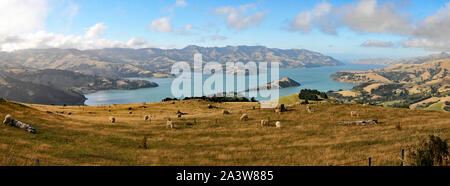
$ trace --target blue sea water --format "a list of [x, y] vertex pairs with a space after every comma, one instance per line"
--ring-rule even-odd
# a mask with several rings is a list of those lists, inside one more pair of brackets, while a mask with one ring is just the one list
[[[334, 81], [330, 78], [330, 75], [336, 72], [344, 70], [362, 70], [362, 71], [379, 68], [384, 68], [384, 66], [374, 65], [364, 65], [347, 63], [342, 66], [333, 66], [310, 68], [301, 68], [287, 69], [281, 68], [279, 74], [280, 78], [284, 77], [288, 77], [300, 83], [302, 86], [282, 89], [279, 90], [279, 95], [280, 97], [297, 93], [299, 90], [307, 88], [310, 89], [316, 89], [322, 91], [345, 89], [350, 89], [356, 84], [338, 82]], [[174, 98], [171, 91], [172, 82], [175, 78], [129, 78], [132, 79], [141, 79], [155, 82], [159, 84], [159, 86], [154, 88], [146, 88], [134, 90], [110, 90], [100, 91], [84, 95], [87, 99], [85, 104], [93, 106], [98, 105], [123, 104], [130, 103], [159, 102], [166, 97]], [[259, 97], [258, 95], [257, 100], [266, 100], [269, 98]], [[203, 81], [210, 76], [203, 75]], [[239, 92], [244, 90], [235, 88], [235, 90]], [[245, 76], [247, 82], [250, 76]], [[255, 88], [253, 87], [247, 87], [244, 89], [251, 88]], [[238, 81], [236, 77], [234, 81]]]

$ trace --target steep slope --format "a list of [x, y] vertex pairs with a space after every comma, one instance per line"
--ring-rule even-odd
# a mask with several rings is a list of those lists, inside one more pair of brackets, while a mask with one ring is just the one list
[[54, 104], [61, 105], [65, 104], [72, 105], [83, 105], [86, 98], [81, 94], [73, 91], [67, 90], [62, 90], [44, 85], [40, 85], [28, 82], [25, 82], [0, 74], [0, 97], [5, 98], [12, 100], [26, 103], [45, 104]]
[[4, 73], [13, 78], [26, 82], [30, 82], [36, 84], [54, 87], [54, 88], [66, 90], [70, 89], [84, 94], [104, 90], [116, 89], [123, 90], [128, 90], [142, 88], [147, 88], [159, 86], [156, 83], [142, 80], [130, 80], [115, 78], [109, 78], [96, 76], [92, 76], [74, 72], [70, 71], [60, 70], [54, 70], [50, 69], [44, 70], [20, 69], [15, 69], [9, 69], [4, 71]]

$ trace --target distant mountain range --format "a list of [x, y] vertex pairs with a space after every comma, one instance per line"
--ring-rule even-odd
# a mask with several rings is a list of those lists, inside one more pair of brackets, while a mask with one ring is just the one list
[[434, 54], [426, 56], [415, 57], [407, 58], [396, 59], [384, 58], [372, 58], [366, 59], [352, 60], [348, 61], [351, 63], [360, 64], [372, 64], [377, 65], [390, 66], [396, 64], [420, 64], [426, 62], [444, 59], [448, 59], [450, 58], [450, 54], [443, 52], [439, 54]]
[[302, 49], [291, 49], [287, 50], [257, 46], [238, 46], [216, 47], [201, 47], [192, 45], [181, 49], [165, 49], [151, 48], [141, 49], [113, 48], [93, 50], [59, 49], [31, 49], [21, 50], [9, 53], [5, 52], [0, 52], [0, 64], [13, 66], [28, 67], [39, 69], [55, 69], [72, 71], [90, 75], [109, 77], [170, 77], [171, 66], [176, 62], [183, 61], [193, 64], [194, 54], [201, 53], [204, 62], [217, 62], [221, 64], [228, 62], [247, 62], [251, 61], [258, 62], [280, 62], [282, 67], [288, 68], [305, 67], [335, 66], [344, 64], [334, 58], [310, 51]]

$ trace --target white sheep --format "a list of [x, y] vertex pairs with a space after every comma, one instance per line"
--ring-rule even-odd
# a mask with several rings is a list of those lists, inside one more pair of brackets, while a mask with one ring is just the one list
[[175, 126], [173, 122], [172, 122], [170, 118], [168, 118], [166, 125], [167, 128], [171, 127], [169, 128], [173, 129], [175, 128]]
[[281, 109], [275, 109], [274, 112], [278, 114], [281, 114]]
[[265, 126], [269, 126], [270, 125], [269, 120], [261, 120], [260, 126], [261, 125], [263, 128]]
[[314, 113], [315, 111], [312, 107], [308, 106], [307, 107], [307, 111], [310, 113]]
[[354, 116], [359, 117], [359, 113], [356, 111], [352, 111], [350, 112], [351, 116], [352, 117], [356, 117]]
[[4, 120], [3, 123], [3, 124], [8, 125], [13, 121], [11, 120], [13, 120], [11, 115], [9, 114], [7, 115], [6, 115]]
[[277, 121], [275, 125], [276, 125], [276, 128], [282, 128], [281, 122], [279, 121]]
[[241, 121], [245, 121], [248, 120], [248, 114], [243, 114], [240, 118]]
[[113, 116], [109, 117], [109, 121], [112, 123], [115, 123], [116, 120], [115, 117], [111, 117]]

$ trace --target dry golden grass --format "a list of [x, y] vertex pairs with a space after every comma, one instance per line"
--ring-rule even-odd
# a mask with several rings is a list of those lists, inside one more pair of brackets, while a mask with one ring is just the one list
[[[281, 114], [274, 113], [272, 109], [252, 109], [259, 103], [213, 103], [191, 100], [160, 103], [101, 106], [72, 106], [24, 105], [8, 102], [0, 102], [0, 118], [10, 113], [17, 119], [34, 125], [39, 132], [34, 135], [18, 129], [4, 126], [0, 127], [0, 165], [33, 165], [36, 158], [40, 159], [40, 165], [220, 165], [330, 165], [367, 165], [366, 159], [371, 156], [373, 165], [399, 165], [401, 148], [418, 142], [431, 134], [437, 135], [444, 139], [450, 139], [450, 114], [443, 112], [391, 108], [345, 104], [321, 104], [313, 105], [314, 113], [308, 113], [305, 105], [300, 105], [288, 107], [289, 111]], [[374, 126], [338, 126], [338, 121], [351, 120], [378, 119], [381, 124]], [[260, 127], [260, 120], [269, 118], [274, 123], [281, 120], [283, 130], [272, 127]], [[176, 129], [165, 128], [168, 116], [176, 123]], [[239, 121], [240, 113], [247, 113], [250, 121]], [[147, 138], [147, 149], [139, 148], [145, 135]], [[349, 111], [359, 111], [359, 118], [351, 117]], [[108, 119], [111, 115], [116, 118], [116, 123], [111, 124]], [[179, 110], [187, 114], [180, 118], [175, 114]], [[145, 115], [151, 115], [151, 122], [143, 120]], [[232, 112], [228, 115], [222, 115], [223, 108]], [[213, 104], [218, 109], [207, 109], [208, 104]], [[132, 107], [133, 114], [129, 114], [128, 107]], [[396, 125], [401, 125], [401, 130], [396, 129]], [[56, 111], [65, 113], [55, 115]], [[50, 115], [47, 111], [55, 113]]]

